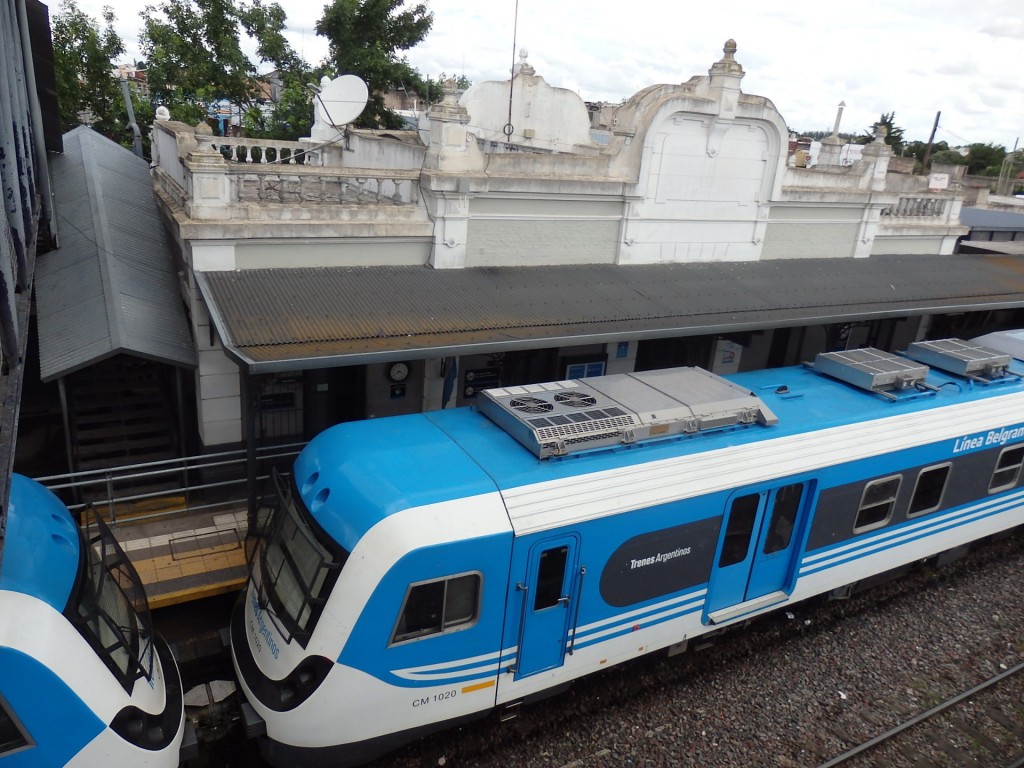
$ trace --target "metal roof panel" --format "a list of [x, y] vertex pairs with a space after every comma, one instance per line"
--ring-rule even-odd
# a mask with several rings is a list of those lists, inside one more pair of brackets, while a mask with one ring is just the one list
[[195, 366], [196, 355], [181, 300], [173, 262], [154, 197], [147, 163], [122, 147], [82, 125], [63, 136], [65, 154], [54, 157], [51, 164], [57, 208], [61, 215], [61, 247], [38, 260], [35, 281], [39, 327], [40, 364], [43, 381], [48, 381], [121, 351], [176, 365]]

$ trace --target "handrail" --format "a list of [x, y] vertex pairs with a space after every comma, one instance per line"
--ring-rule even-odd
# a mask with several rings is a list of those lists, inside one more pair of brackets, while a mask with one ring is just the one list
[[[70, 493], [75, 499], [66, 505], [74, 515], [91, 504], [97, 510], [105, 509], [104, 520], [109, 525], [118, 525], [118, 506], [132, 504], [152, 499], [183, 499], [183, 503], [172, 504], [157, 511], [132, 514], [131, 521], [141, 521], [221, 508], [242, 508], [247, 505], [248, 493], [245, 449], [192, 456], [38, 477], [37, 481], [56, 493]], [[305, 444], [295, 443], [256, 448], [256, 461], [261, 464], [290, 460], [296, 456]], [[146, 490], [117, 487], [125, 484], [176, 476], [180, 478], [175, 486], [158, 490]], [[239, 469], [226, 479], [201, 478], [203, 473], [233, 467]], [[263, 483], [270, 475], [269, 469], [257, 473], [257, 481]], [[80, 501], [82, 495], [92, 495], [89, 502]]]
[[517, 673], [519, 668], [525, 634], [525, 627], [528, 614], [528, 609], [529, 587], [521, 581], [517, 581], [515, 590], [523, 592], [522, 605], [515, 660], [506, 670], [509, 673]]
[[574, 609], [574, 616], [569, 647], [567, 652], [570, 656], [574, 654], [576, 636], [578, 627], [579, 615], [583, 592], [583, 583], [586, 572], [586, 565], [580, 566], [578, 583], [576, 589], [577, 600]]
[[[179, 472], [182, 468], [206, 468], [237, 463], [237, 459], [229, 461], [217, 462], [207, 461], [214, 458], [233, 456], [244, 457], [247, 452], [243, 449], [236, 450], [145, 462], [99, 469], [87, 469], [73, 472], [37, 477], [36, 481], [53, 490], [58, 488], [73, 487], [75, 478], [85, 478], [91, 475], [99, 475], [105, 477], [113, 472], [120, 472], [139, 468], [158, 467], [173, 464]], [[280, 454], [257, 458], [277, 458], [296, 454], [306, 443], [292, 443], [265, 447], [257, 447], [256, 452], [296, 448]], [[61, 485], [55, 485], [51, 482], [65, 478], [72, 479], [72, 482]], [[135, 479], [136, 474], [125, 475], [125, 478]], [[189, 467], [186, 463], [196, 462]], [[185, 461], [186, 467], [180, 466]]]

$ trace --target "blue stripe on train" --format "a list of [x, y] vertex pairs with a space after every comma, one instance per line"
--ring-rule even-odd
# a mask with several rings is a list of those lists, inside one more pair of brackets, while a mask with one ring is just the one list
[[[700, 589], [684, 596], [616, 616], [590, 625], [577, 632], [574, 648], [580, 649], [636, 631], [642, 627], [654, 626], [702, 610], [706, 589]], [[479, 669], [475, 675], [463, 675], [453, 674], [447, 677], [440, 676], [447, 672], [455, 673], [484, 666], [481, 661], [475, 662], [463, 659], [422, 667], [394, 670], [391, 674], [402, 679], [405, 684], [414, 683], [420, 685], [440, 685], [460, 683], [491, 676], [501, 668], [515, 660], [516, 648], [503, 650], [498, 665]], [[434, 674], [440, 675], [436, 677], [426, 677]]]
[[[906, 523], [892, 528], [885, 528], [854, 542], [846, 541], [829, 548], [805, 555], [801, 565], [800, 578], [834, 568], [869, 555], [895, 548], [1005, 512], [1024, 502], [1024, 489], [1014, 493]], [[661, 624], [703, 610], [706, 588], [701, 588], [683, 596], [605, 619], [588, 625], [577, 631], [572, 647], [578, 650], [620, 637], [644, 628]], [[433, 685], [454, 684], [493, 676], [498, 669], [514, 660], [516, 648], [503, 650], [496, 666], [461, 660], [423, 667], [393, 671], [393, 675], [403, 677], [404, 684]], [[455, 673], [472, 670], [472, 674], [443, 676], [445, 672]], [[416, 681], [405, 676], [424, 676]], [[435, 677], [426, 678], [427, 674], [439, 674]]]
[[1017, 492], [1010, 495], [988, 500], [980, 504], [970, 505], [923, 520], [916, 520], [891, 528], [885, 528], [852, 543], [847, 541], [823, 551], [819, 550], [803, 557], [799, 576], [804, 577], [880, 552], [978, 521], [1010, 510], [1024, 501], [1024, 492]]

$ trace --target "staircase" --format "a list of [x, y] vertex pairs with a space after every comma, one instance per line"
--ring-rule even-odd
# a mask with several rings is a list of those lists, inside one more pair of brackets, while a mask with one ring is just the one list
[[[175, 458], [179, 455], [173, 393], [173, 370], [165, 365], [121, 355], [96, 364], [69, 376], [67, 381], [69, 418], [76, 471], [99, 469]], [[118, 495], [152, 492], [177, 486], [172, 477], [143, 478], [118, 485]]]

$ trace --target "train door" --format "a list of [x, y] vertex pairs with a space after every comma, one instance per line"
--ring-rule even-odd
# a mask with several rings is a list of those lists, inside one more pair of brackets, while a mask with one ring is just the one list
[[579, 598], [574, 594], [577, 553], [579, 544], [577, 536], [571, 535], [538, 542], [531, 547], [528, 559], [526, 580], [517, 583], [516, 590], [522, 602], [522, 607], [515, 680], [543, 671], [561, 666], [564, 659], [574, 600]]
[[787, 599], [786, 588], [799, 551], [798, 532], [808, 505], [808, 484], [800, 482], [737, 494], [730, 499], [705, 608], [705, 620], [710, 623], [717, 623]]

